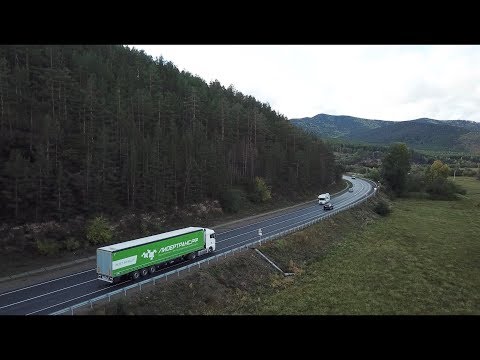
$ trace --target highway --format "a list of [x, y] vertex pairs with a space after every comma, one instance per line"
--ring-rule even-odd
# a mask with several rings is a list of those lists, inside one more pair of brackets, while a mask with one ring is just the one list
[[[57, 311], [131, 284], [131, 280], [115, 284], [110, 284], [97, 280], [96, 269], [92, 269], [14, 290], [0, 294], [0, 315], [47, 315]], [[306, 223], [316, 218], [325, 216], [329, 212], [324, 210], [322, 206], [312, 202], [312, 204], [300, 209], [288, 210], [273, 214], [267, 218], [263, 217], [257, 221], [246, 225], [239, 221], [236, 226], [228, 230], [216, 230], [216, 254], [259, 240], [258, 229], [262, 229], [262, 236], [266, 237]], [[367, 181], [360, 179], [353, 179], [347, 175], [343, 177], [353, 183], [353, 192], [346, 192], [331, 199], [335, 210], [339, 210], [363, 198], [374, 191], [373, 185]], [[169, 267], [157, 272], [153, 276], [157, 275], [163, 271], [168, 271], [183, 266], [189, 262], [184, 262]], [[203, 256], [190, 262], [206, 258]]]

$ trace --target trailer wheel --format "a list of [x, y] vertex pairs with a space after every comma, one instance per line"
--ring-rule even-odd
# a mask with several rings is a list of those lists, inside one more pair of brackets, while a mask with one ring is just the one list
[[143, 268], [142, 270], [141, 268], [141, 275], [143, 276], [147, 276], [149, 271], [147, 268]]
[[133, 280], [137, 280], [140, 276], [140, 274], [138, 270], [133, 272], [132, 273], [131, 275]]
[[150, 266], [149, 269], [148, 269], [151, 274], [153, 274], [156, 270], [156, 266]]

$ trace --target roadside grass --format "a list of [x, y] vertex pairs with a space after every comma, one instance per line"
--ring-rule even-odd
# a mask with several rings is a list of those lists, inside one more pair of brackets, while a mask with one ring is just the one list
[[457, 182], [467, 190], [467, 196], [459, 201], [435, 201], [411, 199], [400, 199], [394, 202], [394, 211], [389, 217], [377, 219], [374, 224], [361, 231], [351, 232], [319, 261], [312, 263], [305, 272], [288, 290], [272, 295], [256, 307], [259, 314], [480, 314], [480, 209], [477, 205], [480, 201], [480, 182], [471, 178], [457, 178]]
[[[160, 315], [183, 314], [254, 314], [259, 311], [258, 307], [265, 299], [282, 290], [286, 290], [297, 281], [296, 277], [285, 277], [252, 250], [248, 251], [226, 259], [219, 263], [157, 286], [151, 289], [132, 294], [111, 304], [94, 305], [93, 314], [153, 314]], [[356, 225], [362, 226], [378, 216], [371, 209], [376, 203], [372, 202], [365, 206], [352, 209], [295, 234], [269, 243], [260, 247], [261, 251], [273, 258], [282, 269], [290, 271], [300, 276], [309, 263], [324, 255], [330, 245], [339, 240], [338, 233], [349, 232], [357, 229]], [[324, 229], [319, 237], [317, 229]], [[337, 229], [337, 235], [331, 229]]]
[[322, 315], [326, 314], [347, 315], [401, 315], [480, 314], [480, 181], [470, 178], [457, 178], [456, 182], [467, 189], [467, 194], [456, 201], [436, 201], [420, 199], [399, 199], [392, 203], [393, 212], [385, 218], [374, 213], [373, 209], [380, 197], [321, 222], [307, 229], [261, 246], [260, 250], [285, 271], [294, 272], [294, 276], [284, 277], [263, 259], [251, 250], [181, 278], [133, 295], [111, 304], [94, 306], [93, 314], [271, 314]]

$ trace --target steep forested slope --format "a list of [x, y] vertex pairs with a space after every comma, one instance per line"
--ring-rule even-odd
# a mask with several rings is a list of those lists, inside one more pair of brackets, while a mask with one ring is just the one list
[[274, 193], [287, 194], [293, 189], [303, 191], [331, 183], [340, 174], [335, 169], [333, 155], [321, 141], [296, 128], [268, 105], [235, 90], [232, 86], [226, 89], [218, 82], [207, 83], [200, 78], [184, 71], [180, 72], [172, 63], [160, 58], [154, 59], [141, 51], [121, 46], [39, 46], [0, 46], [0, 203], [0, 220], [34, 221], [68, 217], [75, 214], [112, 213], [129, 209], [134, 210], [167, 209], [208, 199], [218, 199], [222, 192], [236, 186], [248, 186], [256, 176], [263, 177]]

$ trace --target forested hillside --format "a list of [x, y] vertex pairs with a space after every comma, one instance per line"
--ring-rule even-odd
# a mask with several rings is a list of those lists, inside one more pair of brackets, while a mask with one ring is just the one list
[[403, 121], [401, 122], [391, 122], [387, 125], [380, 128], [373, 129], [358, 135], [352, 135], [352, 138], [358, 141], [362, 141], [373, 144], [387, 144], [395, 142], [403, 142], [416, 149], [441, 150], [449, 150], [466, 151], [459, 138], [469, 132], [466, 128], [443, 124], [427, 123], [412, 121]]
[[291, 119], [293, 124], [311, 133], [318, 135], [323, 139], [336, 139], [343, 141], [381, 145], [386, 145], [396, 142], [404, 142], [410, 147], [421, 150], [468, 152], [475, 154], [480, 154], [477, 140], [480, 139], [480, 123], [466, 120], [437, 120], [425, 118], [398, 122], [381, 120], [372, 120], [341, 115], [319, 114], [311, 118]]
[[288, 195], [294, 188], [296, 192], [312, 190], [331, 183], [340, 176], [332, 154], [321, 141], [295, 127], [268, 105], [237, 91], [231, 86], [226, 89], [218, 81], [208, 84], [199, 77], [177, 69], [174, 64], [161, 58], [154, 59], [141, 51], [121, 46], [23, 46], [0, 46], [0, 186], [0, 220], [19, 222], [66, 218], [76, 214], [88, 215], [100, 212], [111, 214], [128, 210], [164, 210], [209, 199], [218, 199], [229, 189], [241, 186], [247, 189], [256, 176], [263, 177], [273, 193]]
[[309, 117], [289, 120], [295, 125], [305, 129], [307, 131], [318, 135], [324, 138], [332, 138], [351, 139], [353, 135], [365, 132], [371, 129], [380, 128], [389, 123], [388, 121], [378, 120], [372, 120], [342, 115], [337, 115], [319, 114], [313, 117], [309, 118]]

